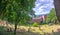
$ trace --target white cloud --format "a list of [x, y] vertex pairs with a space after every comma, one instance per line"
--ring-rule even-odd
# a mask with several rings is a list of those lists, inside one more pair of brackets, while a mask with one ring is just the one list
[[50, 12], [47, 12], [49, 11], [45, 12], [41, 12], [35, 13], [37, 15], [42, 15]]
[[51, 8], [54, 8], [53, 1], [54, 0], [37, 0], [35, 4], [35, 8], [32, 9], [34, 10], [36, 15], [48, 14], [50, 12]]

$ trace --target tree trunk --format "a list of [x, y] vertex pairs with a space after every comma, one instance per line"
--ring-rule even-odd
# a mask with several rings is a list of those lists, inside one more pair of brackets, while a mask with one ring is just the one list
[[60, 0], [54, 0], [55, 9], [56, 11], [56, 15], [60, 23]]
[[15, 27], [14, 34], [16, 34], [17, 27], [17, 23], [15, 23]]
[[29, 22], [29, 25], [28, 32], [30, 32], [31, 27]]

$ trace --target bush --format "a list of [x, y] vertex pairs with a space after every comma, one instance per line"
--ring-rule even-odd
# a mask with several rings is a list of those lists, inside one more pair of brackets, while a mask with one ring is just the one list
[[38, 23], [36, 22], [34, 22], [32, 26], [37, 27], [38, 27]]

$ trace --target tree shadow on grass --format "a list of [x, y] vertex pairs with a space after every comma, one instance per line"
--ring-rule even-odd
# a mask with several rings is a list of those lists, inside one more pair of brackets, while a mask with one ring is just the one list
[[25, 32], [21, 33], [16, 34], [18, 35], [40, 35], [42, 34], [31, 32]]
[[0, 26], [0, 35], [15, 35], [11, 32], [7, 32], [7, 28], [6, 28], [2, 26]]
[[[15, 35], [41, 35], [39, 33], [35, 33], [30, 31], [30, 32], [27, 31], [23, 29], [21, 30], [21, 29], [17, 31], [19, 32], [15, 32], [18, 34]], [[14, 35], [13, 31], [7, 31], [7, 28], [2, 26], [0, 26], [0, 35]], [[23, 31], [23, 32], [22, 33], [22, 31]]]

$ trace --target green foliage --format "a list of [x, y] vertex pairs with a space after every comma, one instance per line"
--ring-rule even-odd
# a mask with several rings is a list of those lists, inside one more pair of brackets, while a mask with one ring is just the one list
[[32, 26], [37, 27], [38, 27], [38, 23], [36, 22], [35, 21], [32, 25]]
[[[0, 11], [1, 15], [1, 19], [6, 20], [10, 22], [18, 22], [16, 21], [20, 22], [19, 21], [23, 22], [27, 20], [30, 20], [30, 16], [27, 14], [31, 14], [32, 11], [33, 13], [32, 8], [34, 5], [35, 0], [0, 0], [0, 6], [1, 4], [0, 9], [1, 13]], [[2, 8], [2, 9], [1, 10], [1, 8]]]
[[54, 8], [52, 8], [50, 12], [47, 16], [46, 23], [51, 22], [55, 22], [53, 21], [57, 20], [56, 13]]
[[[12, 23], [14, 22], [15, 24], [15, 31], [16, 31], [17, 25], [20, 21], [22, 23], [26, 22], [32, 18], [27, 14], [31, 14], [33, 12], [32, 9], [34, 5], [35, 0], [0, 0], [0, 6], [1, 4], [0, 9], [0, 19], [5, 20]], [[17, 32], [15, 32], [15, 33], [16, 33]]]

